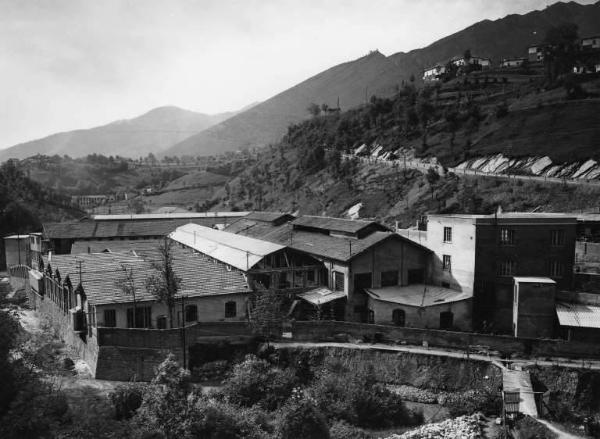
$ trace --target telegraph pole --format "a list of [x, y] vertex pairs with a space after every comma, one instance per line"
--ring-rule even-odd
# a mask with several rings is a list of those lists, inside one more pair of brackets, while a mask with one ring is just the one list
[[182, 340], [183, 360], [183, 369], [187, 369], [186, 341], [185, 332], [185, 296], [182, 295], [181, 305], [182, 313], [182, 323], [181, 336]]

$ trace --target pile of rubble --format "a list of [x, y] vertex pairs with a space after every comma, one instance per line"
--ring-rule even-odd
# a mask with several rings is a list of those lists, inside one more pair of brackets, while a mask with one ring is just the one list
[[443, 439], [477, 439], [482, 437], [482, 429], [480, 423], [480, 414], [475, 414], [470, 416], [463, 416], [438, 423], [424, 425], [414, 430], [401, 434], [395, 434], [384, 439]]

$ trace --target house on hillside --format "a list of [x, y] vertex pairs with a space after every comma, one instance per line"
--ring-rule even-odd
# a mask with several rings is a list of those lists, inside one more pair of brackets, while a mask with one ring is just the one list
[[573, 278], [574, 255], [577, 221], [574, 216], [540, 213], [505, 213], [489, 215], [450, 214], [427, 215], [425, 238], [422, 233], [399, 233], [414, 238], [433, 252], [432, 283], [474, 295], [473, 314], [477, 328], [484, 328], [513, 334], [514, 284], [516, 277], [537, 277], [548, 278], [554, 282], [557, 290], [570, 288]]
[[515, 68], [523, 66], [526, 60], [526, 58], [520, 57], [516, 57], [512, 58], [504, 58], [501, 63], [500, 66], [502, 68]]
[[442, 76], [446, 73], [446, 66], [439, 64], [434, 65], [436, 66], [429, 67], [424, 69], [422, 78], [424, 82], [429, 82], [436, 81], [440, 80]]
[[491, 67], [491, 59], [482, 57], [474, 56], [468, 59], [463, 56], [458, 56], [451, 59], [450, 61], [454, 66], [459, 67], [463, 67], [468, 65], [472, 66], [476, 66], [478, 69], [483, 70], [487, 69]]
[[599, 50], [600, 48], [600, 35], [595, 35], [597, 36], [592, 36], [586, 37], [581, 39], [580, 45], [583, 50]]
[[542, 45], [533, 45], [528, 47], [528, 61], [533, 63], [542, 62], [544, 59], [544, 46]]

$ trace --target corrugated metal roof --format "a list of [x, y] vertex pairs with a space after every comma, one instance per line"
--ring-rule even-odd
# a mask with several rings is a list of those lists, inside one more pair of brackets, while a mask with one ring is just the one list
[[213, 218], [242, 217], [248, 215], [248, 212], [168, 212], [166, 213], [131, 214], [105, 214], [93, 215], [92, 218], [97, 221], [116, 220], [144, 220], [167, 219], [179, 219], [202, 218]]
[[138, 239], [134, 240], [97, 240], [75, 241], [72, 245], [71, 250], [71, 254], [91, 253], [98, 253], [108, 251], [115, 253], [134, 252], [138, 254], [141, 252], [151, 249], [158, 249], [158, 248], [164, 240], [158, 239]]
[[179, 227], [168, 236], [173, 240], [185, 245], [226, 264], [244, 271], [249, 270], [266, 256], [276, 252], [285, 248], [284, 246], [270, 242], [213, 229], [190, 223], [184, 226]]
[[274, 223], [278, 223], [295, 219], [293, 215], [285, 213], [277, 212], [254, 211], [246, 215], [245, 219], [256, 221]]
[[319, 287], [298, 295], [301, 298], [305, 300], [314, 305], [319, 305], [330, 302], [334, 300], [346, 297], [344, 291], [333, 291], [325, 287]]
[[374, 299], [389, 302], [415, 307], [440, 305], [472, 298], [472, 294], [462, 292], [439, 286], [420, 284], [413, 284], [405, 286], [394, 286], [379, 288], [372, 288], [366, 289], [367, 294]]
[[556, 310], [560, 326], [589, 328], [600, 328], [600, 306], [570, 303], [559, 303], [556, 304]]

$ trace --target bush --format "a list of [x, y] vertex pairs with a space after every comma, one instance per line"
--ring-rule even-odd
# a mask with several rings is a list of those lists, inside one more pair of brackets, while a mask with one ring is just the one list
[[382, 428], [403, 425], [413, 425], [422, 422], [422, 416], [411, 413], [405, 406], [400, 397], [376, 382], [372, 371], [355, 374], [341, 368], [339, 364], [332, 364], [324, 367], [309, 392], [316, 402], [317, 407], [330, 419], [339, 419], [361, 427], [374, 428]]
[[282, 370], [271, 366], [267, 361], [258, 359], [255, 355], [247, 355], [245, 361], [235, 366], [231, 375], [225, 382], [222, 392], [231, 402], [248, 407], [258, 404], [266, 410], [274, 410], [284, 404], [291, 394], [297, 382], [293, 370]]
[[301, 438], [312, 439], [327, 439], [330, 437], [329, 430], [326, 420], [322, 413], [309, 401], [304, 399], [299, 401], [293, 399], [283, 407], [278, 423], [278, 436], [282, 439], [296, 439]]
[[515, 427], [518, 432], [519, 437], [523, 439], [553, 439], [559, 437], [555, 433], [551, 431], [545, 426], [541, 424], [532, 418], [527, 416], [515, 422]]
[[371, 439], [372, 436], [363, 430], [357, 427], [351, 425], [343, 421], [337, 421], [331, 426], [330, 431], [330, 435], [331, 439]]
[[142, 399], [143, 387], [139, 385], [127, 384], [118, 386], [108, 396], [115, 409], [115, 417], [117, 420], [130, 419], [141, 405]]

